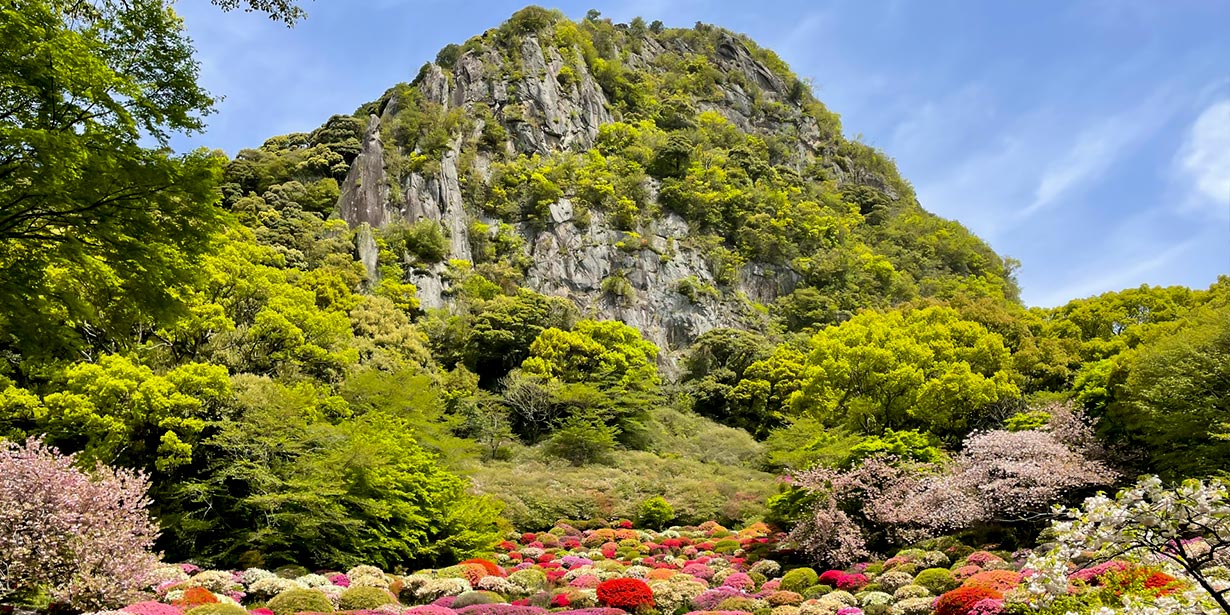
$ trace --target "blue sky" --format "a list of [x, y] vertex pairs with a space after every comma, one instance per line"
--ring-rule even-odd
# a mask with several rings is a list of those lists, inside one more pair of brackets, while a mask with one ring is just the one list
[[[964, 223], [1001, 253], [1023, 262], [1018, 274], [1026, 304], [1052, 306], [1074, 298], [1145, 284], [1207, 286], [1230, 269], [1230, 3], [1223, 0], [923, 1], [733, 2], [645, 0], [544, 4], [579, 19], [591, 7], [620, 22], [638, 15], [684, 28], [700, 20], [742, 32], [779, 53], [800, 76], [812, 78], [817, 96], [842, 117], [845, 132], [892, 155], [928, 210]], [[176, 147], [207, 146], [233, 153], [281, 133], [311, 130], [334, 113], [349, 113], [399, 81], [407, 81], [448, 42], [460, 42], [500, 23], [524, 4], [498, 1], [320, 0], [303, 2], [310, 17], [291, 30], [253, 14], [222, 13], [203, 0], [188, 0], [177, 5], [197, 46], [205, 86], [223, 99], [205, 134], [176, 140]]]

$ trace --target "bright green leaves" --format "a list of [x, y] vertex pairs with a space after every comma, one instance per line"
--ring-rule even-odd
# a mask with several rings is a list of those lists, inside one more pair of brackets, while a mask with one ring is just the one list
[[288, 286], [282, 286], [263, 308], [257, 312], [251, 325], [242, 331], [238, 340], [238, 358], [245, 371], [264, 373], [296, 371], [327, 380], [338, 378], [345, 367], [358, 361], [357, 352], [348, 345], [353, 334], [345, 313], [320, 311], [315, 305], [316, 297], [312, 292]]
[[196, 130], [214, 101], [196, 85], [197, 68], [179, 20], [162, 0], [83, 3], [25, 0], [0, 10], [1, 65], [6, 67], [0, 80], [0, 210], [0, 326], [15, 336], [23, 353], [40, 357], [100, 343], [100, 337], [122, 344], [134, 324], [148, 320], [163, 321], [180, 307], [174, 294], [193, 278], [194, 259], [209, 248], [210, 238], [221, 219], [215, 192], [223, 160], [205, 151], [174, 157], [166, 150], [143, 148], [138, 141], [143, 134], [164, 142], [169, 132]]
[[193, 462], [193, 450], [211, 423], [220, 419], [230, 400], [231, 390], [227, 370], [222, 366], [193, 363], [183, 365], [160, 375], [122, 355], [104, 355], [98, 362], [72, 365], [56, 377], [56, 392], [48, 394], [39, 402], [38, 397], [23, 389], [10, 388], [0, 394], [0, 424], [6, 423], [27, 433], [44, 433], [52, 444], [71, 450], [79, 450], [84, 459], [145, 469], [167, 474]]
[[544, 448], [548, 453], [566, 460], [576, 467], [591, 463], [608, 463], [615, 448], [618, 429], [607, 425], [601, 421], [576, 417], [572, 417], [556, 430]]
[[484, 384], [491, 384], [521, 364], [530, 354], [530, 346], [544, 330], [552, 328], [569, 328], [575, 318], [575, 306], [567, 299], [542, 295], [526, 289], [519, 289], [515, 295], [493, 294], [499, 289], [490, 283], [478, 284], [486, 279], [472, 273], [461, 286], [472, 289], [488, 288], [491, 292], [490, 299], [468, 294], [468, 314], [450, 316], [435, 314], [422, 325], [429, 337], [434, 356], [447, 368], [460, 363], [479, 375]]
[[530, 355], [521, 365], [523, 372], [569, 383], [591, 383], [607, 387], [650, 390], [660, 383], [656, 367], [657, 349], [652, 343], [642, 339], [638, 330], [617, 321], [603, 321], [581, 320], [569, 331], [554, 328], [544, 330], [530, 347]]
[[[1107, 378], [1112, 383], [1122, 381], [1106, 414], [1104, 430], [1147, 452], [1153, 470], [1169, 478], [1206, 476], [1224, 472], [1230, 461], [1230, 298], [1223, 284], [1219, 297], [1175, 323], [1174, 327], [1149, 339], [1120, 359], [1119, 373]], [[1088, 386], [1083, 392], [1087, 397], [1098, 389]]]
[[401, 380], [405, 388], [371, 371], [345, 392], [354, 408], [353, 416], [346, 410], [344, 421], [336, 409], [349, 407], [345, 400], [328, 397], [306, 383], [293, 387], [249, 375], [235, 379], [239, 411], [202, 445], [208, 449], [208, 471], [196, 478], [166, 487], [176, 495], [161, 509], [176, 555], [231, 562], [252, 549], [269, 565], [294, 562], [341, 568], [369, 562], [385, 568], [406, 564], [433, 565], [489, 548], [497, 536], [498, 504], [469, 494], [466, 481], [450, 473], [416, 441], [420, 403], [434, 395], [423, 378]]
[[946, 458], [935, 437], [915, 430], [895, 431], [888, 428], [882, 436], [868, 436], [852, 447], [848, 458], [842, 464], [849, 467], [866, 458], [882, 455], [888, 455], [898, 460], [926, 463], [938, 463]]
[[770, 429], [782, 425], [787, 418], [789, 401], [794, 392], [802, 387], [806, 367], [804, 353], [784, 343], [768, 357], [750, 364], [744, 372], [743, 377], [729, 393], [732, 424], [742, 427], [758, 437], [766, 437]]
[[890, 429], [920, 427], [949, 438], [958, 438], [976, 425], [992, 404], [1020, 395], [1009, 367], [1009, 353], [1001, 337], [976, 322], [965, 320], [952, 308], [936, 307], [910, 311], [865, 312], [840, 325], [828, 327], [813, 338], [805, 385], [792, 401], [795, 411], [818, 417], [833, 425], [844, 425], [872, 435]]

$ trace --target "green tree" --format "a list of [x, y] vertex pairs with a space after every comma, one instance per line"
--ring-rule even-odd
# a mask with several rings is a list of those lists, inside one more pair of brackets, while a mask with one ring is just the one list
[[9, 403], [0, 402], [0, 413], [9, 413], [8, 417], [0, 416], [0, 423], [24, 426], [26, 435], [43, 435], [48, 443], [68, 452], [77, 453], [85, 463], [101, 462], [143, 470], [163, 478], [176, 474], [177, 470], [192, 463], [197, 445], [210, 434], [208, 428], [225, 417], [230, 406], [231, 388], [226, 369], [221, 366], [195, 363], [185, 364], [161, 375], [125, 356], [105, 355], [96, 363], [82, 363], [71, 365], [53, 379], [52, 392], [44, 396], [40, 404], [33, 404], [34, 398], [21, 395], [19, 390], [9, 389], [3, 396]]
[[655, 496], [642, 502], [637, 509], [637, 522], [640, 527], [650, 529], [664, 529], [675, 516], [675, 511], [666, 499], [661, 496]]
[[944, 460], [945, 456], [936, 437], [913, 430], [896, 431], [889, 429], [881, 436], [867, 436], [851, 448], [849, 456], [843, 465], [850, 467], [867, 458], [884, 455], [909, 462], [938, 463]]
[[1195, 312], [1176, 330], [1141, 344], [1126, 363], [1127, 374], [1116, 400], [1108, 410], [1105, 421], [1111, 435], [1119, 433], [1140, 450], [1147, 451], [1151, 469], [1168, 478], [1200, 477], [1225, 472], [1230, 465], [1230, 315], [1229, 302], [1224, 301]]
[[0, 215], [0, 325], [26, 354], [43, 356], [110, 340], [124, 344], [136, 322], [165, 319], [180, 308], [175, 291], [193, 279], [195, 258], [209, 250], [211, 237], [222, 219], [215, 192], [222, 164], [221, 156], [202, 151], [174, 157], [165, 147], [143, 147], [143, 136], [161, 146], [172, 132], [200, 130], [214, 100], [197, 85], [197, 66], [181, 23], [164, 0], [69, 2], [61, 0], [23, 0], [0, 7], [0, 67]]
[[792, 397], [804, 384], [806, 369], [805, 354], [789, 344], [782, 344], [769, 357], [751, 364], [744, 372], [744, 376], [730, 392], [729, 407], [730, 415], [721, 421], [742, 427], [759, 438], [767, 437], [770, 430], [783, 424], [787, 418]]
[[579, 417], [573, 417], [555, 432], [544, 449], [550, 454], [566, 460], [576, 467], [592, 463], [606, 463], [611, 461], [611, 455], [616, 446], [616, 437], [618, 430], [599, 420]]
[[487, 550], [499, 536], [497, 503], [470, 495], [466, 481], [444, 470], [413, 438], [411, 423], [377, 409], [335, 424], [306, 412], [303, 393], [265, 379], [247, 376], [236, 382], [242, 412], [207, 442], [209, 460], [199, 478], [176, 485], [176, 509], [164, 509], [161, 516], [168, 529], [163, 542], [172, 556], [193, 555], [207, 561], [234, 564], [245, 550], [258, 550], [267, 564], [294, 563], [341, 568], [367, 562], [388, 569], [402, 564], [435, 565]]
[[363, 367], [352, 371], [338, 389], [338, 395], [345, 400], [356, 417], [372, 413], [384, 413], [410, 426], [410, 434], [423, 449], [439, 458], [449, 467], [455, 467], [478, 456], [476, 442], [456, 436], [456, 432], [462, 430], [466, 419], [463, 415], [446, 411], [441, 389], [433, 378], [414, 369], [392, 372]]
[[963, 319], [953, 308], [931, 307], [917, 310], [880, 312], [865, 312], [840, 325], [828, 327], [814, 336], [808, 361], [806, 383], [792, 401], [795, 411], [813, 414], [833, 425], [844, 424], [868, 434], [881, 434], [887, 429], [921, 428], [955, 442], [968, 431], [988, 420], [998, 403], [1018, 397], [1008, 351], [1000, 335], [990, 332], [979, 323]]
[[[488, 300], [472, 300], [470, 314], [464, 321], [464, 331], [458, 331], [465, 338], [461, 343], [461, 357], [467, 367], [479, 375], [483, 385], [490, 385], [522, 363], [530, 354], [530, 346], [544, 330], [555, 327], [567, 327], [571, 325], [576, 307], [567, 299], [542, 295], [526, 289], [519, 289], [514, 296], [500, 295]], [[457, 344], [441, 339], [440, 346]], [[447, 351], [436, 354], [446, 355]]]
[[654, 389], [660, 382], [656, 366], [658, 350], [652, 343], [642, 339], [639, 330], [617, 321], [581, 320], [570, 331], [554, 328], [544, 330], [530, 347], [530, 356], [522, 363], [522, 370], [527, 373], [555, 379], [568, 383], [590, 383], [605, 387], [641, 390]]

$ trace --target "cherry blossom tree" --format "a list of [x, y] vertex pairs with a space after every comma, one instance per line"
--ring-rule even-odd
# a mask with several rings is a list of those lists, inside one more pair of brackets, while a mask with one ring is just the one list
[[1090, 424], [1069, 406], [1048, 408], [1052, 418], [1047, 425], [1035, 430], [977, 432], [966, 438], [961, 451], [947, 464], [916, 463], [884, 456], [869, 458], [848, 471], [816, 467], [794, 478], [792, 483], [817, 495], [812, 510], [795, 527], [791, 538], [817, 559], [839, 565], [849, 563], [866, 554], [865, 536], [875, 531], [895, 543], [906, 543], [990, 522], [1012, 523], [1032, 519], [1047, 513], [1052, 505], [1082, 489], [1110, 484], [1117, 474], [1108, 466], [1095, 458], [1098, 453]]
[[159, 560], [150, 550], [158, 532], [146, 509], [148, 481], [143, 475], [99, 465], [90, 474], [73, 467], [74, 457], [65, 455], [33, 438], [24, 445], [0, 440], [0, 541], [0, 600], [22, 600], [46, 591], [54, 601], [67, 603], [84, 610], [112, 608], [138, 600]]

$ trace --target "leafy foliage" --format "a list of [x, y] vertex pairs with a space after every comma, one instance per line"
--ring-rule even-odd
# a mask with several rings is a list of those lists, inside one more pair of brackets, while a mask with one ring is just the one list
[[[1191, 480], [1169, 487], [1156, 476], [1146, 476], [1112, 498], [1102, 493], [1087, 499], [1080, 508], [1066, 509], [1052, 527], [1055, 546], [1049, 551], [1035, 555], [1029, 562], [1030, 569], [1038, 571], [1032, 602], [1039, 606], [1048, 606], [1066, 592], [1068, 580], [1066, 559], [1079, 551], [1083, 557], [1092, 553], [1092, 561], [1123, 560], [1148, 564], [1160, 562], [1177, 576], [1191, 580], [1195, 588], [1175, 596], [1179, 608], [1230, 611], [1226, 588], [1213, 578], [1226, 554], [1226, 536], [1230, 528], [1230, 506], [1227, 499], [1227, 486], [1220, 480], [1205, 481]], [[1112, 607], [1132, 607], [1129, 597], [1119, 592]]]
[[656, 496], [643, 501], [637, 508], [637, 522], [643, 527], [658, 529], [662, 529], [674, 518], [675, 514], [673, 507], [662, 496]]
[[950, 308], [932, 307], [914, 311], [866, 312], [842, 324], [823, 330], [812, 339], [806, 381], [792, 403], [796, 412], [814, 415], [829, 424], [842, 424], [874, 435], [886, 429], [923, 428], [952, 440], [986, 420], [995, 405], [1020, 394], [1010, 371], [1009, 354], [1001, 336], [986, 330], [981, 324], [963, 319], [957, 311]]
[[2, 52], [4, 94], [0, 98], [0, 271], [0, 325], [20, 352], [43, 357], [88, 350], [150, 318], [164, 319], [178, 311], [177, 290], [194, 280], [193, 260], [209, 250], [213, 229], [223, 221], [213, 193], [224, 160], [205, 150], [174, 157], [166, 149], [142, 147], [142, 135], [164, 144], [169, 133], [200, 130], [214, 100], [196, 84], [197, 68], [181, 23], [163, 0], [77, 3], [25, 0], [1, 9], [0, 34], [7, 43]]

